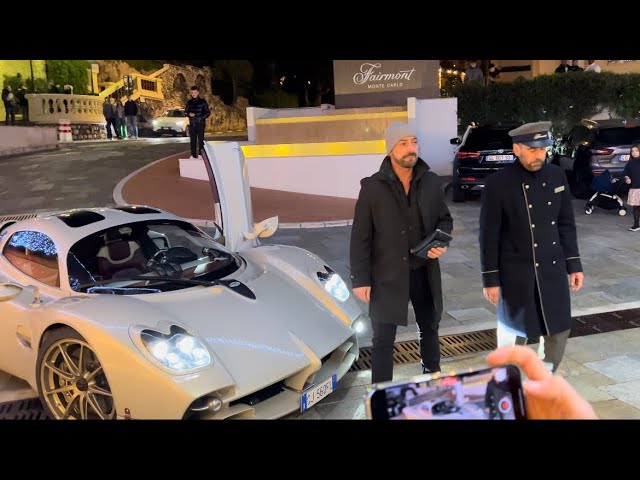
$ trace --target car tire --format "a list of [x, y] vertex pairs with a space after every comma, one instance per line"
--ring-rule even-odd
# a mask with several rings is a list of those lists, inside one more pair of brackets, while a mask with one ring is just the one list
[[36, 378], [39, 397], [45, 409], [51, 418], [58, 419], [116, 419], [115, 402], [110, 389], [105, 372], [94, 350], [78, 332], [69, 327], [63, 327], [47, 332], [43, 337], [39, 351], [36, 367]]
[[453, 184], [452, 187], [452, 200], [455, 202], [465, 202], [466, 198], [466, 193], [461, 189], [459, 185]]

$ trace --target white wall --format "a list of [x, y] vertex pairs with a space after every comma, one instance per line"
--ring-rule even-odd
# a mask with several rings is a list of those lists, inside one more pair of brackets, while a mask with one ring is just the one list
[[357, 198], [360, 190], [360, 180], [377, 172], [384, 157], [382, 153], [368, 155], [353, 155], [298, 157], [248, 158], [249, 184], [253, 187], [311, 194], [349, 198]]
[[409, 122], [411, 122], [414, 115], [418, 133], [420, 157], [428, 163], [434, 173], [445, 176], [451, 176], [454, 151], [454, 146], [450, 144], [450, 139], [457, 137], [457, 98], [416, 99], [411, 97], [408, 101]]
[[31, 146], [33, 147], [58, 144], [57, 131], [57, 127], [49, 126], [0, 126], [0, 145], [6, 147], [24, 147]]
[[271, 110], [257, 107], [247, 107], [246, 111], [247, 113], [247, 120], [248, 140], [251, 142], [255, 142], [256, 138], [256, 120], [264, 115]]

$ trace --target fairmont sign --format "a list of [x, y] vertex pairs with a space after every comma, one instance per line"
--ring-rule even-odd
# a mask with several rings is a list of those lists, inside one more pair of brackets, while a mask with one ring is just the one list
[[360, 67], [360, 71], [354, 74], [353, 79], [353, 83], [357, 85], [367, 85], [368, 88], [400, 88], [404, 85], [403, 80], [409, 82], [416, 70], [415, 68], [389, 73], [381, 71], [382, 63], [362, 63]]
[[334, 88], [337, 108], [406, 105], [406, 97], [431, 98], [439, 96], [437, 72], [440, 61], [434, 60], [335, 60], [334, 65]]

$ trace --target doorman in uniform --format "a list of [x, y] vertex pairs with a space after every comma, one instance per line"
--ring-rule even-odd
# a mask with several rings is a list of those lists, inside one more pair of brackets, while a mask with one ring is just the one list
[[523, 125], [509, 132], [517, 160], [489, 177], [483, 191], [480, 218], [480, 246], [484, 298], [497, 307], [498, 329], [498, 346], [524, 344], [527, 338], [541, 338], [539, 353], [545, 362], [552, 363], [554, 373], [563, 356], [571, 325], [570, 289], [575, 292], [582, 288], [583, 280], [571, 196], [564, 171], [559, 167], [546, 162], [546, 148], [552, 145], [550, 130], [551, 122], [537, 122]]

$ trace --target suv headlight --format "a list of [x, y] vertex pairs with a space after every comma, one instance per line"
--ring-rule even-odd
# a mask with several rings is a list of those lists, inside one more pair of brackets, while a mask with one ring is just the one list
[[149, 329], [145, 329], [140, 332], [140, 338], [143, 344], [153, 358], [163, 366], [171, 370], [178, 372], [184, 372], [198, 368], [208, 366], [211, 362], [211, 357], [209, 352], [202, 342], [196, 337], [190, 334], [182, 328], [172, 324], [169, 335]]
[[341, 277], [330, 268], [325, 265], [326, 272], [317, 272], [317, 275], [320, 282], [324, 286], [325, 290], [335, 298], [343, 302], [349, 298], [350, 293], [348, 287]]

